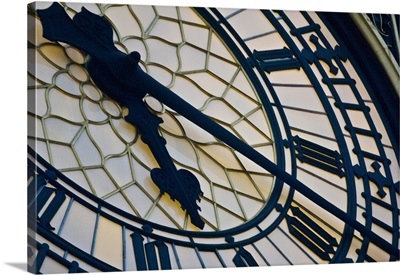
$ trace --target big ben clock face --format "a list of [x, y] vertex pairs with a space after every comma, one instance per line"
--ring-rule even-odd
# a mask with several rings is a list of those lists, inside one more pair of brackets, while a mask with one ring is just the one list
[[32, 272], [50, 273], [59, 272], [152, 270], [334, 263], [355, 263], [399, 260], [399, 156], [398, 85], [389, 79], [349, 14], [285, 11], [68, 3], [38, 3], [28, 5], [29, 34], [28, 39], [28, 124], [28, 264]]

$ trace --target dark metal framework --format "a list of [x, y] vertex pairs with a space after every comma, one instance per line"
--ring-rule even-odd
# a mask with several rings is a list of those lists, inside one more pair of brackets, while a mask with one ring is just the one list
[[[353, 80], [342, 65], [341, 60], [349, 59], [355, 64], [372, 97], [383, 115], [383, 119], [395, 151], [399, 153], [398, 142], [399, 125], [397, 117], [393, 115], [398, 113], [399, 99], [394, 87], [390, 86], [384, 72], [365, 43], [362, 37], [347, 14], [327, 13], [319, 13], [320, 17], [326, 22], [340, 43], [340, 49], [323, 48], [318, 40], [324, 45], [329, 45], [318, 25], [304, 12], [304, 17], [310, 25], [299, 30], [294, 26], [284, 12], [278, 12], [282, 18], [278, 19], [269, 11], [263, 11], [264, 16], [273, 24], [292, 51], [287, 57], [295, 56], [295, 63], [305, 71], [320, 98], [335, 133], [340, 150], [334, 164], [342, 177], [346, 177], [347, 205], [346, 218], [356, 221], [355, 176], [363, 179], [365, 204], [366, 229], [357, 262], [374, 261], [368, 255], [368, 247], [372, 239], [393, 260], [399, 260], [399, 210], [396, 204], [399, 192], [399, 183], [394, 183], [389, 169], [390, 163], [386, 157], [383, 145], [369, 113], [369, 109], [360, 96]], [[176, 261], [179, 268], [179, 255], [167, 247], [183, 246], [194, 250], [202, 266], [206, 268], [200, 253], [210, 253], [219, 259], [221, 267], [228, 266], [219, 255], [220, 250], [233, 250], [235, 255], [232, 260], [236, 266], [254, 266], [259, 264], [246, 248], [253, 245], [258, 239], [265, 238], [285, 219], [289, 219], [288, 212], [290, 208], [293, 213], [292, 199], [296, 188], [291, 188], [289, 196], [285, 205], [277, 204], [284, 182], [278, 174], [271, 198], [259, 214], [252, 220], [235, 228], [218, 232], [192, 232], [173, 229], [135, 217], [105, 202], [87, 191], [66, 177], [37, 154], [33, 148], [28, 148], [29, 210], [29, 228], [54, 245], [72, 255], [81, 261], [99, 271], [117, 271], [118, 269], [98, 259], [64, 240], [51, 230], [51, 220], [62, 203], [68, 200], [81, 205], [87, 209], [95, 216], [100, 216], [115, 223], [125, 232], [133, 232], [130, 236], [133, 246], [137, 270], [171, 269], [171, 261]], [[270, 118], [277, 150], [277, 165], [282, 168], [286, 164], [283, 153], [284, 147], [291, 150], [292, 178], [297, 175], [296, 159], [307, 158], [307, 151], [301, 155], [299, 148], [313, 148], [319, 150], [314, 144], [305, 145], [305, 141], [291, 134], [292, 130], [285, 117], [284, 109], [274, 91], [274, 86], [263, 73], [267, 67], [276, 70], [288, 68], [288, 63], [266, 64], [259, 61], [263, 58], [251, 51], [225, 18], [215, 9], [195, 9], [213, 28], [229, 47], [243, 67], [256, 88]], [[29, 237], [29, 244], [37, 249], [36, 258], [29, 270], [38, 274], [45, 258], [49, 257], [71, 272], [85, 272], [76, 261], [70, 262], [51, 250], [46, 243], [40, 243]], [[392, 211], [392, 227], [386, 228], [392, 232], [393, 239], [389, 242], [369, 234], [374, 221], [371, 204], [381, 204]], [[337, 247], [333, 259], [326, 253], [319, 254], [318, 248], [308, 247], [322, 258], [332, 263], [340, 263], [352, 261], [346, 257], [352, 240], [356, 238], [354, 225], [347, 224], [341, 235], [339, 244], [332, 240], [331, 247]], [[346, 129], [341, 128], [329, 101], [309, 65], [314, 63], [319, 69], [325, 83], [329, 88], [336, 106], [346, 120]], [[379, 151], [379, 155], [373, 156], [362, 151], [358, 145], [357, 136], [361, 133], [372, 137]], [[363, 113], [370, 126], [370, 130], [367, 134], [353, 124], [346, 113], [351, 110], [357, 110]], [[341, 101], [335, 89], [339, 85], [348, 85], [358, 100], [357, 104], [350, 105]], [[336, 64], [330, 63], [332, 70], [340, 70], [345, 76], [341, 79], [330, 78], [324, 71], [320, 62], [329, 62], [334, 59]], [[371, 193], [370, 183], [371, 179], [382, 191], [379, 196], [390, 196], [391, 204], [385, 204]], [[274, 104], [270, 103], [251, 66], [257, 68], [274, 99]], [[274, 209], [280, 210], [280, 216], [265, 229], [260, 224]], [[303, 38], [303, 34], [311, 31], [316, 34], [314, 41], [319, 52], [314, 51]], [[364, 167], [366, 158], [375, 160], [375, 173], [367, 172]], [[241, 52], [222, 26], [228, 30], [251, 58], [246, 58]], [[284, 129], [280, 128], [273, 115], [272, 106], [278, 110], [284, 124]], [[238, 237], [241, 233], [255, 228], [259, 232], [250, 238], [242, 239]], [[344, 136], [350, 137], [355, 147], [353, 152], [348, 151]], [[296, 47], [291, 36], [296, 36], [306, 50], [301, 51]], [[360, 166], [351, 166], [350, 153], [357, 155]], [[290, 27], [290, 34], [284, 30], [280, 19]], [[205, 239], [225, 240], [213, 245]], [[316, 165], [324, 169], [325, 162], [320, 160]], [[37, 214], [50, 202], [41, 216], [37, 218]], [[285, 132], [288, 139], [282, 140], [281, 132]], [[298, 218], [301, 219], [301, 213], [308, 209], [300, 209]], [[383, 191], [383, 187], [390, 191], [388, 195]], [[308, 224], [317, 230], [319, 226]], [[264, 264], [268, 265], [268, 259], [264, 258]], [[387, 177], [382, 177], [381, 169]], [[326, 155], [335, 154], [328, 151]]]
[[396, 14], [375, 14], [371, 13], [373, 14], [368, 14], [368, 16], [374, 25], [377, 29], [380, 35], [387, 45], [397, 63], [400, 64], [399, 55], [400, 51], [399, 47], [400, 47], [398, 39], [399, 39], [400, 15]]

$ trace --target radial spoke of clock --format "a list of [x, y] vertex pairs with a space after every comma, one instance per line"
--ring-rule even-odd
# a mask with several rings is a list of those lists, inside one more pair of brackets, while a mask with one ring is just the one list
[[300, 166], [299, 165], [298, 169], [310, 175], [316, 179], [317, 179], [326, 183], [343, 192], [346, 192], [346, 189], [343, 187], [337, 185], [339, 184], [335, 183], [334, 183], [326, 179], [315, 173]]
[[313, 132], [303, 129], [296, 127], [290, 127], [290, 128], [293, 132], [294, 133], [300, 133], [312, 136], [317, 138], [321, 138], [325, 140], [336, 142], [336, 139], [332, 137], [328, 136]]
[[188, 215], [185, 216], [185, 224], [182, 225], [177, 222], [172, 215], [168, 213], [168, 211], [163, 209], [163, 207], [161, 207], [159, 203], [162, 197], [162, 194], [159, 194], [154, 200], [151, 206], [148, 210], [144, 215], [143, 218], [146, 220], [148, 220], [154, 211], [156, 207], [159, 207], [165, 216], [166, 215], [177, 228], [182, 229], [186, 228], [187, 226]]
[[[293, 264], [290, 260], [280, 248], [276, 242], [274, 241], [267, 235], [265, 238], [266, 238], [277, 251], [287, 262], [288, 263], [292, 265]], [[278, 228], [281, 232], [281, 228], [279, 227]], [[287, 232], [283, 232], [284, 234]]]

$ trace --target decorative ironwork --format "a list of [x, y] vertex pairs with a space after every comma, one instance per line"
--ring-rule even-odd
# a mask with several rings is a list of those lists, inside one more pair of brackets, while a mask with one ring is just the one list
[[[108, 201], [120, 196], [127, 202], [114, 201], [130, 213], [151, 220], [152, 212], [161, 210], [167, 218], [169, 225], [179, 228], [191, 228], [185, 220], [177, 220], [168, 214], [169, 203], [140, 176], [157, 166], [153, 159], [140, 156], [144, 149], [138, 135], [148, 126], [149, 120], [145, 119], [141, 128], [129, 126], [125, 121], [137, 121], [137, 106], [130, 106], [128, 115], [125, 108], [132, 104], [124, 101], [121, 105], [117, 104], [119, 98], [114, 96], [112, 101], [92, 84], [84, 65], [87, 58], [83, 52], [69, 45], [62, 45], [46, 41], [37, 46], [37, 52], [55, 71], [50, 79], [39, 73], [34, 79], [39, 84], [31, 87], [32, 91], [42, 104], [30, 113], [30, 118], [40, 127], [39, 132], [44, 134], [29, 139], [44, 145], [42, 155], [48, 156], [49, 161], [57, 166], [58, 149], [71, 158], [67, 167], [58, 167], [62, 171], [73, 178], [78, 176], [91, 192]], [[134, 10], [134, 6], [99, 5], [93, 5], [107, 19], [108, 13], [112, 16], [113, 8], [119, 8], [131, 14], [139, 29], [134, 32], [138, 34], [122, 36], [114, 25], [113, 31], [117, 38], [114, 45], [127, 51], [130, 44], [144, 44], [143, 58], [139, 64], [146, 72], [155, 71], [166, 78], [160, 80], [169, 88], [180, 85], [190, 86], [190, 91], [181, 95], [189, 101], [194, 93], [205, 100], [191, 103], [240, 138], [261, 150], [273, 151], [273, 144], [264, 110], [242, 68], [234, 60], [228, 50], [218, 48], [218, 55], [212, 50], [221, 43], [217, 35], [201, 21], [192, 19], [196, 17], [190, 10], [175, 8], [175, 17], [161, 8], [149, 7], [147, 12], [155, 14], [152, 23], [141, 22]], [[187, 125], [180, 115], [156, 101], [152, 97], [146, 96], [145, 101], [150, 109], [149, 116], [155, 118], [155, 128], [162, 119], [167, 120], [169, 124], [157, 128], [153, 133], [168, 141], [184, 143], [188, 150], [184, 153], [192, 157], [191, 165], [181, 160], [183, 156], [175, 150], [172, 159], [177, 167], [192, 171], [200, 179], [203, 209], [208, 209], [208, 213], [202, 213], [209, 230], [218, 230], [226, 228], [218, 216], [219, 212], [233, 216], [239, 224], [249, 219], [257, 212], [257, 208], [253, 209], [244, 206], [241, 197], [252, 200], [260, 210], [267, 200], [273, 181], [273, 176], [256, 168], [245, 171], [243, 163], [234, 151], [212, 136], [201, 137], [194, 132], [199, 130]], [[156, 58], [162, 58], [151, 50], [154, 44], [165, 45], [164, 49], [175, 53], [177, 62], [176, 70], [172, 71], [159, 63]], [[188, 32], [196, 28], [208, 38], [208, 42], [200, 47], [192, 42]], [[204, 60], [194, 66], [187, 63], [184, 52], [189, 49], [204, 55]], [[168, 38], [164, 32], [157, 37], [159, 22], [168, 22], [174, 31]], [[236, 188], [231, 176], [237, 173], [244, 175], [242, 186], [248, 184], [247, 190]], [[147, 210], [132, 203], [133, 198], [129, 194], [136, 192], [135, 197], [147, 198]], [[58, 64], [51, 61], [53, 52], [63, 52], [64, 60], [59, 60], [64, 64]], [[75, 90], [62, 86], [67, 78], [76, 83]], [[54, 132], [54, 123], [64, 124], [64, 130], [73, 136], [68, 136], [60, 129]], [[234, 115], [235, 119], [219, 117], [220, 110]], [[258, 182], [262, 179], [271, 183], [270, 187], [261, 189]], [[219, 162], [229, 160], [235, 165], [231, 167], [223, 167]], [[225, 72], [218, 71], [213, 62], [224, 64]], [[84, 142], [88, 142], [85, 149], [89, 150], [87, 155], [81, 154], [80, 149]], [[255, 124], [253, 117], [264, 117], [264, 122]], [[236, 202], [224, 202], [223, 197], [233, 198]], [[61, 98], [68, 105], [56, 106]], [[104, 176], [101, 180], [97, 180], [96, 172]], [[66, 10], [77, 14], [72, 8], [65, 6]], [[102, 133], [108, 136], [107, 140], [101, 137]], [[168, 42], [173, 39], [180, 41], [175, 43]], [[168, 150], [175, 149], [167, 143]], [[223, 88], [213, 92], [216, 86]], [[209, 174], [209, 169], [214, 170], [213, 174]], [[118, 179], [123, 177], [123, 185]], [[181, 19], [184, 14], [188, 19]], [[95, 114], [92, 110], [101, 111]]]
[[400, 64], [399, 57], [400, 59], [400, 37], [399, 33], [400, 29], [400, 15], [396, 14], [367, 14], [370, 19], [379, 32], [380, 35], [385, 42], [398, 64]]
[[[285, 12], [258, 11], [260, 16], [274, 29], [241, 37], [234, 22], [247, 10], [230, 11], [223, 15], [216, 9], [194, 9], [151, 7], [144, 13], [135, 12], [135, 6], [117, 5], [92, 5], [87, 8], [111, 22], [115, 47], [127, 54], [138, 47], [142, 59], [132, 53], [133, 60], [150, 76], [154, 70], [161, 83], [178, 94], [251, 147], [264, 153], [281, 167], [292, 168], [291, 175], [277, 173], [277, 177], [249, 163], [239, 154], [219, 140], [193, 127], [175, 110], [148, 95], [143, 98], [155, 125], [152, 131], [159, 141], [165, 141], [173, 163], [179, 169], [190, 170], [200, 182], [202, 215], [205, 229], [200, 231], [189, 223], [189, 216], [170, 214], [180, 207], [164, 197], [149, 176], [158, 163], [151, 157], [138, 125], [127, 123], [134, 114], [129, 106], [97, 89], [84, 66], [88, 58], [85, 53], [69, 45], [50, 42], [41, 38], [27, 44], [39, 60], [40, 71], [29, 70], [29, 94], [37, 99], [37, 105], [29, 107], [28, 118], [35, 129], [29, 134], [29, 144], [36, 149], [28, 148], [29, 229], [37, 234], [38, 243], [29, 242], [28, 251], [34, 270], [42, 272], [44, 259], [48, 257], [60, 263], [66, 271], [110, 271], [208, 267], [210, 261], [213, 267], [268, 265], [277, 263], [294, 264], [299, 253], [308, 263], [372, 261], [377, 257], [387, 260], [398, 260], [399, 182], [393, 181], [391, 164], [387, 152], [395, 151], [385, 133], [386, 121], [383, 126], [374, 121], [375, 104], [347, 72], [348, 65], [353, 70], [353, 55], [345, 56], [333, 49], [315, 22], [306, 12], [302, 13], [300, 28]], [[323, 129], [297, 126], [294, 113], [328, 121]], [[303, 83], [270, 81], [285, 68], [305, 76]], [[275, 42], [274, 34], [278, 34], [289, 51], [281, 47], [267, 48], [268, 42], [257, 48], [249, 48], [256, 39], [270, 37]], [[129, 15], [137, 29], [128, 31], [118, 24], [115, 15], [117, 10]], [[304, 95], [313, 100], [318, 97], [317, 104], [299, 106], [290, 98]], [[339, 207], [339, 200], [325, 198], [315, 190], [330, 191], [343, 200], [345, 207]], [[187, 63], [187, 50], [199, 53], [200, 61]], [[190, 33], [194, 28], [196, 35], [204, 35], [206, 43], [196, 43]], [[341, 221], [332, 223], [314, 210], [338, 217]], [[328, 54], [308, 60], [315, 47]], [[72, 5], [61, 4], [69, 14], [77, 14]], [[348, 27], [342, 17], [336, 14], [341, 19], [332, 28]], [[165, 59], [153, 49], [161, 46], [169, 58]], [[174, 142], [185, 146], [184, 154], [175, 151]], [[385, 214], [385, 222], [375, 214], [377, 209]], [[87, 229], [74, 233], [84, 220]], [[296, 178], [308, 178], [306, 187]], [[325, 23], [333, 17], [320, 14]], [[262, 66], [276, 61], [278, 67]], [[34, 10], [30, 10], [31, 16], [39, 23]], [[309, 197], [304, 200], [295, 189]], [[168, 33], [161, 26], [170, 26]], [[262, 117], [257, 123], [253, 116]], [[206, 74], [205, 82], [198, 80]], [[336, 74], [328, 73], [334, 67]], [[281, 176], [290, 185], [284, 185]]]

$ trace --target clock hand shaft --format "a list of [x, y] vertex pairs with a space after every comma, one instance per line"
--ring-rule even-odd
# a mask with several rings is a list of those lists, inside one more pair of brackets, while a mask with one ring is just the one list
[[132, 100], [128, 102], [129, 113], [125, 118], [126, 121], [136, 126], [141, 136], [142, 141], [148, 145], [160, 168], [155, 168], [151, 170], [151, 177], [155, 184], [159, 187], [162, 194], [166, 191], [174, 201], [176, 199], [180, 202], [182, 209], [186, 210], [190, 217], [191, 223], [202, 229], [205, 223], [202, 221], [198, 212], [199, 208], [196, 203], [202, 193], [200, 189], [200, 185], [195, 176], [185, 169], [177, 170], [166, 147], [166, 140], [159, 134], [158, 129], [159, 124], [163, 122], [161, 118], [150, 112], [144, 102], [140, 99], [134, 98], [137, 100]]
[[[166, 143], [165, 139], [159, 134], [158, 129], [159, 125], [164, 121], [156, 115], [151, 113], [148, 109], [146, 105], [141, 98], [133, 98], [125, 105], [129, 110], [129, 114], [125, 118], [125, 120], [135, 126], [140, 134], [141, 138], [144, 143], [148, 145], [153, 155], [160, 166], [160, 168], [165, 170], [176, 171], [176, 167], [175, 167], [169, 154], [165, 147]], [[119, 87], [115, 87], [116, 89]]]
[[220, 140], [235, 150], [247, 157], [272, 174], [321, 207], [352, 227], [364, 236], [369, 238], [370, 241], [398, 258], [399, 258], [400, 250], [369, 229], [342, 210], [318, 194], [275, 164], [246, 143], [242, 141], [230, 132], [218, 124], [189, 104], [177, 95], [145, 73], [143, 71], [142, 82], [149, 94], [160, 101]]
[[126, 79], [122, 83], [111, 73], [110, 69], [106, 64], [91, 56], [85, 65], [92, 79], [103, 93], [117, 101], [120, 105], [125, 106], [129, 109], [129, 113], [125, 118], [125, 120], [135, 126], [140, 134], [142, 141], [148, 145], [160, 168], [153, 168], [150, 174], [153, 181], [159, 188], [161, 193], [167, 192], [173, 200], [178, 200], [182, 208], [189, 214], [191, 223], [202, 229], [205, 223], [202, 220], [198, 212], [200, 209], [196, 203], [196, 200], [200, 200], [199, 196], [203, 194], [197, 179], [191, 172], [183, 169], [177, 170], [167, 149], [165, 139], [159, 134], [158, 130], [159, 124], [163, 122], [161, 118], [151, 112], [143, 101], [147, 87], [143, 86], [142, 76], [146, 74], [141, 70], [137, 64], [129, 71], [132, 76], [128, 86]]

